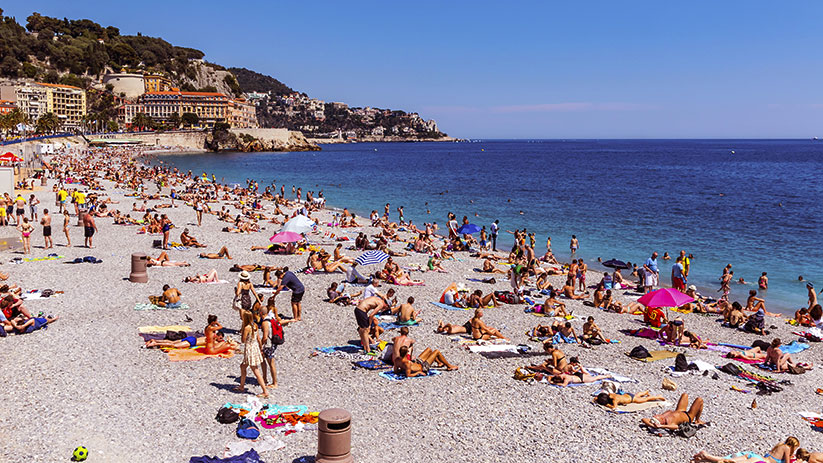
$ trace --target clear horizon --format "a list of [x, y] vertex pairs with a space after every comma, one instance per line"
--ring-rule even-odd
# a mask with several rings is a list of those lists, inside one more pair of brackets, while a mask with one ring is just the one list
[[441, 129], [454, 137], [476, 139], [807, 139], [823, 135], [823, 104], [818, 81], [823, 65], [816, 57], [822, 36], [816, 20], [823, 15], [823, 4], [811, 1], [775, 4], [764, 2], [692, 2], [684, 6], [644, 1], [626, 5], [600, 1], [577, 5], [475, 2], [468, 7], [424, 1], [411, 4], [313, 2], [309, 5], [248, 2], [240, 9], [236, 5], [205, 1], [195, 5], [149, 1], [136, 4], [103, 4], [88, 2], [33, 1], [3, 6], [5, 16], [14, 16], [23, 26], [31, 12], [60, 18], [85, 19], [120, 28], [121, 33], [160, 37], [175, 45], [202, 49], [207, 60], [229, 67], [245, 67], [274, 77], [295, 89], [321, 100], [417, 112], [426, 119], [436, 119]]

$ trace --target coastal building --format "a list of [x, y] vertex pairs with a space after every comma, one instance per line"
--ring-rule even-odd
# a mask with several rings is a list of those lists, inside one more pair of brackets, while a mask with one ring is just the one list
[[256, 108], [254, 104], [241, 97], [242, 98], [233, 99], [229, 100], [229, 123], [232, 128], [254, 128], [259, 127], [256, 114]]
[[17, 108], [16, 104], [14, 102], [5, 100], [0, 100], [0, 114], [5, 114], [10, 112]]
[[228, 122], [229, 112], [229, 100], [227, 96], [221, 93], [203, 92], [160, 91], [156, 92], [145, 92], [138, 100], [138, 104], [142, 106], [143, 112], [157, 122], [164, 123], [168, 122], [174, 113], [181, 117], [185, 113], [192, 113], [197, 115], [199, 120], [198, 127], [212, 128], [218, 122]]
[[44, 83], [29, 83], [16, 87], [15, 97], [18, 107], [28, 116], [30, 121], [35, 122], [44, 114], [53, 113], [60, 119], [62, 130], [79, 129], [86, 112], [86, 92], [82, 89], [73, 86]]
[[144, 105], [140, 103], [126, 102], [118, 107], [118, 124], [123, 127], [130, 127], [135, 116], [139, 113], [147, 114]]
[[135, 73], [111, 73], [104, 75], [102, 80], [104, 85], [112, 84], [113, 88], [112, 92], [116, 95], [124, 95], [125, 98], [132, 99], [137, 98], [145, 92], [144, 75]]
[[157, 74], [145, 74], [141, 77], [143, 78], [144, 93], [149, 93], [169, 91], [173, 91], [171, 80], [164, 76]]

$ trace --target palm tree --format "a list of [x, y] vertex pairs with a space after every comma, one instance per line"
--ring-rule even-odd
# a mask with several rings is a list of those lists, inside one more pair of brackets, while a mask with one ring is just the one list
[[60, 127], [60, 120], [56, 114], [50, 112], [43, 115], [37, 120], [37, 131], [43, 133], [55, 133]]

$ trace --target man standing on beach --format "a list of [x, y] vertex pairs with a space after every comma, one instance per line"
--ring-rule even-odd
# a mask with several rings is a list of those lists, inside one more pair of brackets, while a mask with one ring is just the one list
[[678, 257], [675, 263], [672, 267], [671, 280], [672, 287], [682, 292], [685, 292], [686, 286], [686, 279], [684, 273], [683, 257]]
[[51, 227], [51, 217], [49, 213], [48, 209], [44, 209], [44, 213], [42, 218], [40, 222], [43, 227], [44, 244], [44, 248], [47, 249], [53, 248], [53, 244], [51, 236], [52, 232]]
[[579, 247], [579, 242], [575, 235], [572, 235], [572, 237], [570, 243], [570, 250], [572, 255], [574, 255]]
[[82, 219], [83, 224], [84, 228], [85, 246], [88, 248], [92, 248], [92, 238], [97, 229], [93, 216], [90, 214], [83, 214]]
[[499, 231], [499, 220], [495, 220], [493, 224], [492, 224], [490, 228], [491, 234], [490, 232], [492, 243], [492, 247], [494, 252], [495, 252], [497, 251], [496, 247], [496, 243]]
[[686, 254], [685, 250], [681, 250], [680, 253], [680, 257], [681, 263], [683, 267], [683, 274], [687, 280], [689, 274], [690, 268], [690, 259]]
[[657, 252], [653, 252], [650, 258], [648, 258], [643, 267], [644, 269], [644, 293], [648, 293], [658, 284], [659, 272], [657, 261], [658, 254]]

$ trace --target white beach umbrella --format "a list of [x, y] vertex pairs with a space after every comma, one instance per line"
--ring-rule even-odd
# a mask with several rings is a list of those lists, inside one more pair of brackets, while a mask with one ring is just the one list
[[287, 231], [297, 233], [307, 233], [312, 230], [313, 230], [316, 225], [312, 220], [305, 216], [301, 215], [297, 215], [297, 216], [288, 221], [281, 230], [281, 232]]

